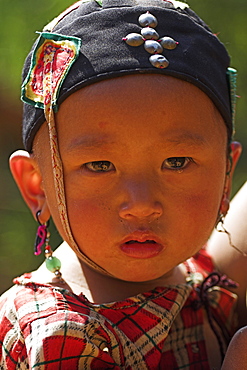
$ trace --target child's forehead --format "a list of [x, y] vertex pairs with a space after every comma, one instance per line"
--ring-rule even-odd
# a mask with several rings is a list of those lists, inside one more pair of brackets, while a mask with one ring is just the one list
[[[138, 140], [148, 140], [151, 135], [153, 141], [158, 140], [161, 144], [164, 139], [171, 144], [177, 145], [183, 141], [190, 146], [203, 142], [203, 133], [208, 130], [210, 126], [220, 126], [226, 132], [224, 121], [208, 96], [195, 86], [187, 82], [169, 76], [131, 75], [102, 81], [84, 88], [72, 94], [62, 104], [56, 116], [56, 120], [59, 142], [69, 150], [82, 147], [89, 150], [115, 144], [125, 136], [128, 142], [131, 135], [138, 135]], [[222, 130], [213, 132], [218, 136], [222, 136]], [[158, 135], [153, 135], [154, 130]]]
[[[33, 104], [35, 107], [25, 104], [24, 112], [23, 135], [26, 148], [30, 149], [34, 137], [39, 127], [44, 121], [44, 116], [39, 102], [45, 99], [44, 81], [52, 76], [46, 76], [47, 67], [42, 56], [54, 54], [51, 60], [53, 67], [59, 65], [59, 68], [52, 70], [53, 86], [57, 86], [59, 73], [61, 77], [59, 83], [62, 82], [61, 88], [57, 97], [59, 105], [75, 91], [95, 82], [119, 76], [141, 73], [163, 74], [173, 76], [188, 81], [197, 86], [207, 94], [215, 103], [225, 120], [230, 130], [232, 122], [228, 83], [226, 76], [227, 68], [229, 64], [229, 57], [224, 47], [197, 16], [185, 6], [172, 2], [157, 0], [144, 1], [138, 0], [110, 0], [97, 2], [92, 0], [83, 2], [65, 17], [50, 30], [42, 34], [36, 47], [27, 60], [24, 70], [25, 85], [23, 90], [26, 102]], [[67, 62], [70, 69], [66, 70]], [[73, 57], [77, 54], [77, 59]]]
[[[76, 112], [75, 108], [90, 111], [94, 114], [97, 105], [102, 106], [102, 110], [106, 110], [110, 107], [113, 108], [119, 105], [130, 114], [136, 110], [139, 112], [138, 103], [140, 99], [144, 99], [148, 109], [153, 112], [157, 112], [162, 111], [162, 102], [170, 98], [179, 102], [183, 99], [190, 101], [195, 101], [198, 96], [209, 105], [215, 106], [206, 93], [193, 84], [181, 79], [167, 75], [155, 74], [156, 73], [142, 74], [137, 73], [114, 78], [103, 80], [87, 86], [74, 92], [66, 99], [62, 102], [58, 111], [57, 115], [63, 114], [64, 109], [72, 114]], [[128, 106], [124, 106], [122, 99], [126, 97], [132, 104]], [[194, 107], [187, 107], [189, 112]], [[172, 112], [172, 108], [168, 111]], [[103, 100], [104, 104], [101, 104]]]
[[[60, 107], [57, 113], [58, 116], [63, 113], [66, 106], [66, 111], [70, 114], [76, 113], [76, 109], [86, 110], [92, 114], [97, 113], [96, 107], [101, 106], [103, 110], [108, 110], [108, 108], [113, 108], [120, 105], [122, 109], [130, 114], [135, 111], [139, 112], [138, 104], [141, 98], [145, 100], [147, 110], [150, 110], [150, 114], [162, 112], [162, 103], [169, 98], [175, 100], [178, 105], [181, 100], [186, 100], [192, 102], [196, 102], [197, 98], [205, 102], [208, 106], [215, 107], [215, 105], [206, 93], [193, 84], [181, 79], [167, 75], [162, 75], [150, 73], [148, 74], [137, 74], [126, 75], [119, 77], [115, 77], [94, 83], [76, 91], [61, 103]], [[193, 106], [187, 105], [184, 114], [193, 113]], [[123, 104], [122, 99], [125, 98], [131, 103], [127, 106]], [[172, 107], [167, 113], [173, 113]]]

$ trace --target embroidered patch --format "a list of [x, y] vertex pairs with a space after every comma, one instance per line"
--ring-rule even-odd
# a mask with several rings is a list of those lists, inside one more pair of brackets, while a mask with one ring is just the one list
[[[54, 109], [56, 110], [59, 91], [63, 81], [72, 65], [78, 56], [81, 44], [81, 40], [76, 37], [65, 36], [47, 32], [41, 33], [32, 56], [31, 66], [28, 74], [22, 86], [22, 93], [21, 97], [23, 101], [36, 107], [44, 109], [44, 105], [51, 103]], [[52, 89], [48, 88], [52, 85]]]

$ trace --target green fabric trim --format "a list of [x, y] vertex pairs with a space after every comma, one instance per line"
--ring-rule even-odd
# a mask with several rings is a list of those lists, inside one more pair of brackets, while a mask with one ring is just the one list
[[236, 96], [237, 86], [237, 70], [229, 67], [227, 71], [227, 75], [229, 83], [230, 91], [231, 108], [232, 116], [233, 134], [234, 136], [235, 130], [235, 122], [236, 108], [237, 94]]
[[42, 37], [44, 39], [49, 39], [55, 41], [60, 41], [67, 40], [72, 41], [78, 48], [78, 44], [80, 47], [81, 39], [73, 36], [67, 36], [55, 33], [45, 32], [35, 32], [39, 34], [40, 34], [40, 38]]
[[98, 4], [98, 5], [102, 7], [102, 0], [95, 0]]

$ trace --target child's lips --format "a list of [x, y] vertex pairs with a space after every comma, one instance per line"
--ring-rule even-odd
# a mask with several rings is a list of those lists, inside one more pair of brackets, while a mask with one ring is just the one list
[[139, 231], [130, 235], [126, 238], [120, 244], [120, 248], [122, 252], [130, 257], [134, 258], [145, 259], [151, 258], [156, 256], [164, 250], [164, 246], [159, 239], [154, 235], [149, 232], [139, 232]]

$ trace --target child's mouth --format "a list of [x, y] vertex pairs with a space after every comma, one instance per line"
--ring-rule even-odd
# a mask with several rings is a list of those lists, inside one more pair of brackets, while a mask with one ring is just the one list
[[164, 248], [162, 244], [158, 243], [154, 240], [152, 239], [148, 239], [141, 241], [133, 239], [131, 239], [120, 245], [120, 248], [122, 252], [132, 258], [145, 259], [151, 258], [157, 256]]
[[125, 244], [141, 243], [157, 243], [153, 240], [147, 240], [142, 242], [135, 240], [131, 240], [129, 242], [128, 240]]

